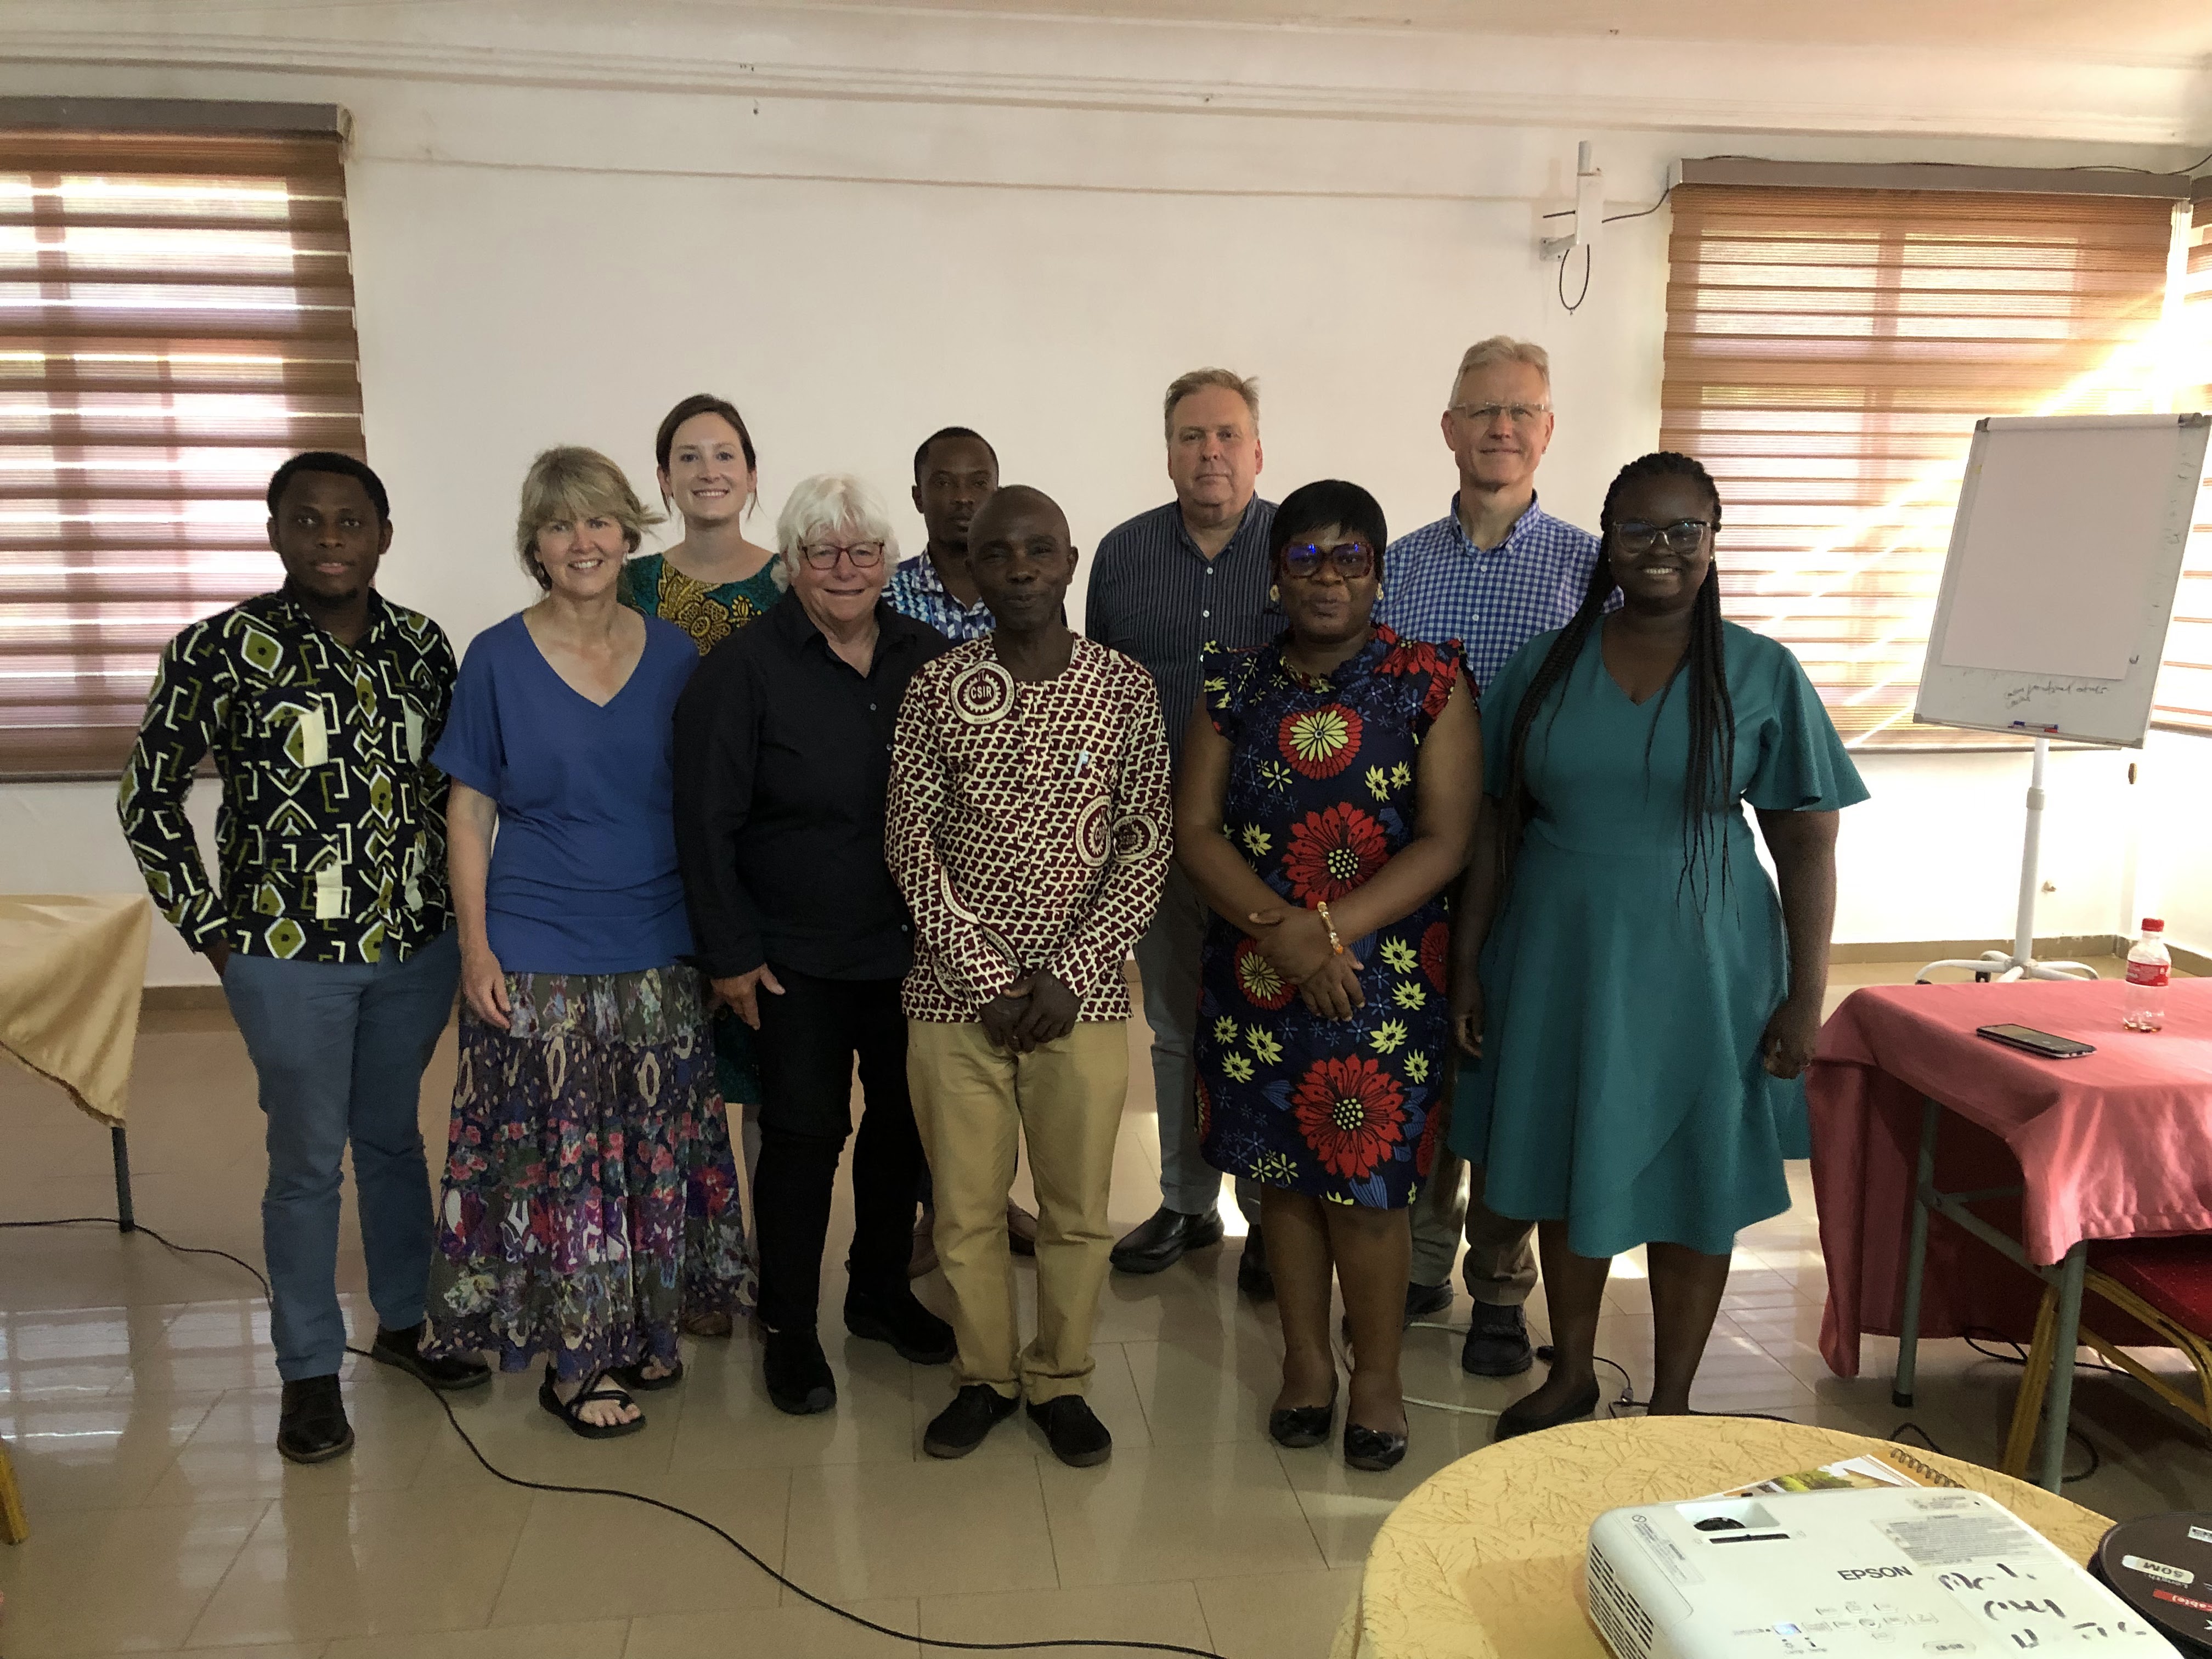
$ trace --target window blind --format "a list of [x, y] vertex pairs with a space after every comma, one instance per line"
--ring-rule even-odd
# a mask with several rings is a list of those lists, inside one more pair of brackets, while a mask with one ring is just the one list
[[1719, 550], [1724, 610], [1732, 619], [1784, 641], [1802, 660], [1847, 743], [1859, 749], [1979, 747], [2003, 739], [1913, 724], [1911, 713], [1973, 422], [1983, 416], [2141, 411], [2158, 408], [2154, 362], [2172, 239], [2171, 201], [2152, 198], [1684, 184], [1674, 191], [1661, 444], [1698, 457], [1714, 474], [1727, 507]]
[[[2154, 704], [2153, 724], [2160, 728], [2212, 734], [2212, 476], [2208, 476], [2198, 498], [2197, 515], [2166, 647], [2166, 657]], [[2176, 409], [2212, 411], [2212, 194], [2196, 201], [2181, 298], [2176, 398]]]
[[264, 484], [281, 459], [303, 447], [363, 453], [342, 160], [337, 136], [27, 131], [0, 131], [0, 777], [115, 775], [128, 750], [161, 646], [184, 625], [282, 580], [265, 538]]

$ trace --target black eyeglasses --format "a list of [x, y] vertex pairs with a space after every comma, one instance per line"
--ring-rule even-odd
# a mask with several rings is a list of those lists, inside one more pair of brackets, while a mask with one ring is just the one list
[[1317, 574], [1325, 561], [1331, 565], [1339, 575], [1348, 581], [1368, 576], [1375, 568], [1375, 550], [1364, 542], [1354, 540], [1327, 546], [1317, 544], [1292, 544], [1285, 549], [1282, 556], [1285, 573], [1301, 580], [1310, 580]]
[[1637, 553], [1649, 550], [1662, 538], [1673, 551], [1684, 554], [1694, 553], [1701, 546], [1705, 533], [1712, 527], [1709, 520], [1686, 518], [1662, 526], [1638, 521], [1624, 521], [1614, 526], [1614, 536], [1623, 550]]
[[824, 545], [804, 546], [799, 550], [809, 568], [824, 572], [834, 568], [841, 556], [848, 559], [856, 568], [867, 569], [879, 566], [884, 557], [884, 544], [879, 542], [870, 542], [850, 546]]

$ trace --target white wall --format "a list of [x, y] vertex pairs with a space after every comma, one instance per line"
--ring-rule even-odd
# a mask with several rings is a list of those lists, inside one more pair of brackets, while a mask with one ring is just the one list
[[[465, 639], [531, 597], [507, 551], [515, 489], [532, 453], [556, 441], [603, 447], [647, 483], [653, 426], [678, 396], [713, 388], [744, 408], [763, 453], [763, 535], [790, 484], [819, 469], [858, 471], [894, 496], [912, 547], [921, 532], [903, 502], [912, 447], [939, 424], [975, 425], [999, 447], [1004, 476], [1054, 493], [1086, 547], [1116, 520], [1165, 498], [1157, 398], [1175, 373], [1217, 362], [1261, 378], [1268, 493], [1326, 474], [1367, 483], [1400, 528], [1439, 515], [1455, 481], [1435, 422], [1458, 350], [1493, 331], [1536, 337], [1553, 349], [1560, 428], [1540, 483], [1547, 507], [1588, 524], [1612, 471], [1656, 437], [1667, 216], [1609, 226], [1587, 303], [1569, 317], [1534, 248], [1541, 214], [1565, 201], [1577, 137], [1595, 136], [1618, 204], [1647, 205], [1674, 157], [1709, 154], [2171, 166], [2207, 123], [2201, 70], [1915, 56], [1006, 20], [716, 8], [532, 9], [527, 28], [494, 6], [246, 9], [19, 2], [0, 24], [0, 92], [286, 99], [343, 103], [356, 124], [349, 182], [368, 447], [392, 492], [398, 535], [381, 585]], [[1972, 755], [1870, 761], [1875, 801], [1846, 817], [1839, 939], [1992, 936], [2009, 930], [2024, 760]], [[2056, 761], [2044, 932], [2119, 928], [2134, 873], [2124, 760], [2090, 754]], [[106, 786], [0, 787], [8, 887], [85, 890], [130, 885]], [[2207, 757], [2185, 744], [2160, 757], [2172, 786], [2212, 797]], [[166, 935], [149, 973], [155, 983], [205, 975]], [[2212, 890], [2187, 924], [2212, 941]]]

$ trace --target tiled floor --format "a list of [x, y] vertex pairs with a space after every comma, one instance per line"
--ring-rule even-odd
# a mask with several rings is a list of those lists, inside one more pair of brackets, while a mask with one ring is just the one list
[[[8, 1659], [186, 1650], [231, 1659], [609, 1659], [915, 1654], [804, 1604], [696, 1527], [610, 1499], [528, 1492], [485, 1474], [411, 1379], [366, 1365], [347, 1384], [360, 1445], [343, 1461], [309, 1469], [283, 1465], [271, 1447], [277, 1395], [261, 1305], [236, 1267], [94, 1226], [0, 1234], [0, 1431], [13, 1449], [34, 1531], [27, 1545], [0, 1550], [0, 1653]], [[1105, 1468], [1066, 1469], [1019, 1417], [964, 1462], [923, 1457], [920, 1429], [950, 1394], [946, 1372], [908, 1366], [876, 1344], [832, 1341], [842, 1401], [829, 1416], [792, 1419], [768, 1406], [750, 1341], [692, 1344], [685, 1385], [650, 1399], [647, 1431], [605, 1446], [577, 1442], [536, 1407], [532, 1377], [508, 1376], [455, 1407], [488, 1457], [519, 1477], [634, 1488], [706, 1515], [806, 1587], [893, 1627], [961, 1640], [1094, 1636], [1175, 1642], [1253, 1659], [1323, 1655], [1372, 1534], [1397, 1497], [1488, 1438], [1489, 1418], [1414, 1407], [1412, 1453], [1390, 1476], [1352, 1474], [1328, 1449], [1279, 1453], [1263, 1435], [1277, 1353], [1273, 1314], [1237, 1297], [1233, 1243], [1152, 1279], [1112, 1280], [1101, 1317], [1095, 1402], [1118, 1442]], [[149, 1014], [139, 1048], [132, 1133], [140, 1218], [178, 1240], [258, 1258], [259, 1126], [247, 1063], [225, 1016]], [[1905, 1416], [1887, 1401], [1890, 1343], [1869, 1340], [1866, 1376], [1831, 1378], [1814, 1352], [1824, 1282], [1804, 1167], [1794, 1168], [1796, 1209], [1746, 1234], [1696, 1400], [1701, 1408], [1759, 1411], [1885, 1435]], [[2069, 1496], [2113, 1516], [2212, 1504], [2212, 1458], [2200, 1437], [2130, 1386], [2084, 1376], [2076, 1419], [2104, 1461]], [[0, 1066], [0, 1219], [110, 1212], [106, 1136], [38, 1079]], [[1996, 1457], [2016, 1373], [1954, 1342], [1926, 1348], [1917, 1420], [1946, 1450], [1989, 1462]], [[1421, 1328], [1408, 1336], [1408, 1393], [1425, 1401], [1496, 1410], [1528, 1386], [1466, 1377], [1451, 1333]], [[1133, 1224], [1156, 1202], [1157, 1148], [1140, 1056], [1115, 1173], [1115, 1218]], [[1650, 1326], [1638, 1261], [1625, 1257], [1611, 1289], [1601, 1349], [1648, 1388]], [[440, 1143], [451, 1080], [451, 1040], [425, 1083], [424, 1123]], [[359, 1333], [368, 1328], [358, 1249], [349, 1244], [341, 1272]], [[1893, 968], [1839, 969], [1838, 988], [1900, 976]], [[833, 1245], [826, 1329], [842, 1291]]]

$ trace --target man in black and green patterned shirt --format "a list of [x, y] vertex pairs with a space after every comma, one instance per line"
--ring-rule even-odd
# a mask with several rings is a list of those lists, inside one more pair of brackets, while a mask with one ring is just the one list
[[[447, 1389], [487, 1381], [483, 1364], [422, 1358], [416, 1351], [433, 1235], [428, 1178], [416, 1114], [422, 1074], [453, 1008], [459, 963], [447, 888], [445, 779], [428, 761], [447, 716], [456, 668], [451, 647], [437, 624], [374, 593], [373, 579], [392, 533], [385, 489], [368, 465], [347, 455], [310, 452], [284, 463], [268, 486], [269, 538], [287, 573], [284, 586], [188, 627], [167, 647], [118, 795], [124, 834], [164, 915], [215, 966], [257, 1069], [270, 1162], [263, 1216], [277, 1367], [284, 1382], [277, 1449], [295, 1462], [336, 1457], [354, 1443], [338, 1384], [348, 1333], [334, 1286], [343, 1153], [351, 1143], [371, 1300], [380, 1322], [370, 1354]], [[185, 808], [196, 767], [211, 755], [222, 784], [216, 829], [221, 893], [211, 885]]]

